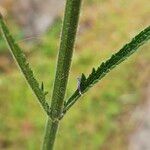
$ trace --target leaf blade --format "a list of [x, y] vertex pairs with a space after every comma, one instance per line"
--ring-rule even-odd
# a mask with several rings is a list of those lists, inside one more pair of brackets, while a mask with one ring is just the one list
[[[132, 41], [122, 47], [119, 51], [111, 56], [106, 62], [102, 62], [100, 66], [96, 69], [94, 67], [91, 73], [88, 77], [85, 77], [87, 79], [83, 81], [85, 82], [81, 82], [81, 88], [82, 94], [83, 94], [89, 90], [90, 88], [104, 77], [114, 68], [129, 57], [131, 55], [135, 52], [136, 52], [137, 49], [144, 44], [149, 40], [150, 40], [150, 26], [149, 26], [146, 28], [131, 40]], [[72, 107], [72, 106], [81, 96], [78, 91], [77, 89], [67, 101], [64, 109], [64, 113]], [[85, 76], [83, 73], [82, 77], [83, 75]]]
[[0, 24], [1, 30], [6, 41], [8, 45], [9, 49], [16, 61], [20, 69], [24, 76], [34, 93], [38, 99], [43, 108], [46, 112], [48, 114], [49, 114], [49, 110], [50, 110], [49, 106], [45, 99], [45, 94], [43, 90], [42, 92], [42, 88], [41, 90], [38, 82], [34, 76], [33, 71], [31, 69], [23, 52], [16, 42], [15, 41], [10, 33], [8, 28], [5, 23], [1, 14], [0, 15]]

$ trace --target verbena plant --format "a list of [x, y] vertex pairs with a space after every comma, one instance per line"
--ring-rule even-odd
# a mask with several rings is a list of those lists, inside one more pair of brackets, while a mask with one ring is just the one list
[[52, 97], [51, 100], [51, 106], [46, 99], [46, 93], [44, 89], [44, 85], [42, 82], [41, 86], [34, 76], [32, 69], [31, 69], [27, 60], [22, 50], [17, 44], [11, 35], [8, 28], [5, 23], [3, 19], [2, 15], [0, 15], [0, 22], [1, 30], [10, 50], [20, 69], [37, 98], [48, 117], [45, 131], [45, 135], [42, 148], [44, 150], [52, 150], [54, 146], [55, 138], [56, 140], [56, 135], [60, 121], [68, 111], [79, 99], [83, 94], [89, 90], [92, 86], [98, 82], [110, 72], [114, 68], [126, 59], [135, 52], [141, 46], [147, 42], [150, 38], [150, 25], [146, 28], [137, 35], [128, 43], [122, 47], [119, 51], [114, 54], [106, 61], [101, 63], [97, 69], [93, 68], [91, 73], [87, 77], [82, 73], [79, 79], [77, 88], [70, 97], [69, 99], [65, 100], [65, 96], [70, 67], [71, 63], [74, 46], [76, 35], [80, 11], [81, 3], [82, 0], [66, 0], [65, 14], [64, 15], [62, 31], [61, 35], [59, 51], [57, 61], [57, 65], [55, 78]]

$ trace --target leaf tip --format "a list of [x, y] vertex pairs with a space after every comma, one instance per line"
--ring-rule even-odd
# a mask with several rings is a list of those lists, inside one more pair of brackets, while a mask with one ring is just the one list
[[81, 82], [86, 80], [86, 76], [82, 73], [81, 78]]

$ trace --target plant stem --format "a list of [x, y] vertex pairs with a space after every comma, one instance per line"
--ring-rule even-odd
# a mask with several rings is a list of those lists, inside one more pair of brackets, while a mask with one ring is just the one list
[[61, 117], [63, 109], [64, 103], [64, 98], [65, 96], [68, 79], [69, 73], [72, 57], [76, 35], [77, 28], [78, 24], [79, 16], [80, 12], [81, 0], [67, 0], [66, 2], [65, 13], [64, 18], [60, 45], [57, 63], [57, 67], [56, 72], [54, 86], [52, 97], [51, 106], [51, 115], [52, 121], [49, 119], [48, 119], [46, 128], [44, 141], [43, 144], [43, 150], [52, 150], [54, 145], [55, 140], [58, 127], [59, 123], [59, 118]]

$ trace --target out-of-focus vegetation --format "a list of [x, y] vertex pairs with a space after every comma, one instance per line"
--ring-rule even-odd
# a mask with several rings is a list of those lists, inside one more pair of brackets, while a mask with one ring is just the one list
[[[149, 45], [146, 45], [137, 53], [119, 67], [113, 71], [95, 87], [91, 89], [89, 93], [82, 97], [80, 101], [75, 106], [65, 117], [61, 123], [60, 130], [56, 144], [56, 149], [60, 150], [67, 149], [72, 150], [76, 149], [83, 150], [126, 150], [128, 145], [128, 135], [134, 128], [132, 122], [130, 122], [130, 115], [136, 105], [144, 100], [143, 97], [142, 91], [149, 81], [150, 69], [150, 56]], [[149, 6], [149, 1], [145, 0], [128, 0], [124, 1], [120, 0], [116, 1], [110, 0], [89, 0], [84, 3], [81, 18], [76, 47], [74, 56], [67, 93], [67, 97], [76, 87], [76, 79], [82, 72], [89, 73], [93, 66], [98, 66], [100, 62], [104, 60], [108, 57], [141, 30], [149, 24], [149, 15], [150, 11]], [[0, 37], [0, 149], [17, 150], [38, 150], [43, 139], [42, 138], [46, 116], [39, 107], [39, 105], [35, 99], [11, 57], [5, 45], [4, 41]], [[55, 63], [59, 41], [61, 23], [61, 19], [58, 19], [45, 35], [41, 36], [35, 44], [22, 42], [18, 39], [21, 39], [22, 35], [21, 31], [12, 20], [9, 24], [11, 30], [16, 37], [20, 46], [26, 48], [26, 54], [34, 69], [36, 76], [45, 83], [47, 91], [51, 91], [55, 72]], [[46, 98], [50, 99], [51, 92]]]

